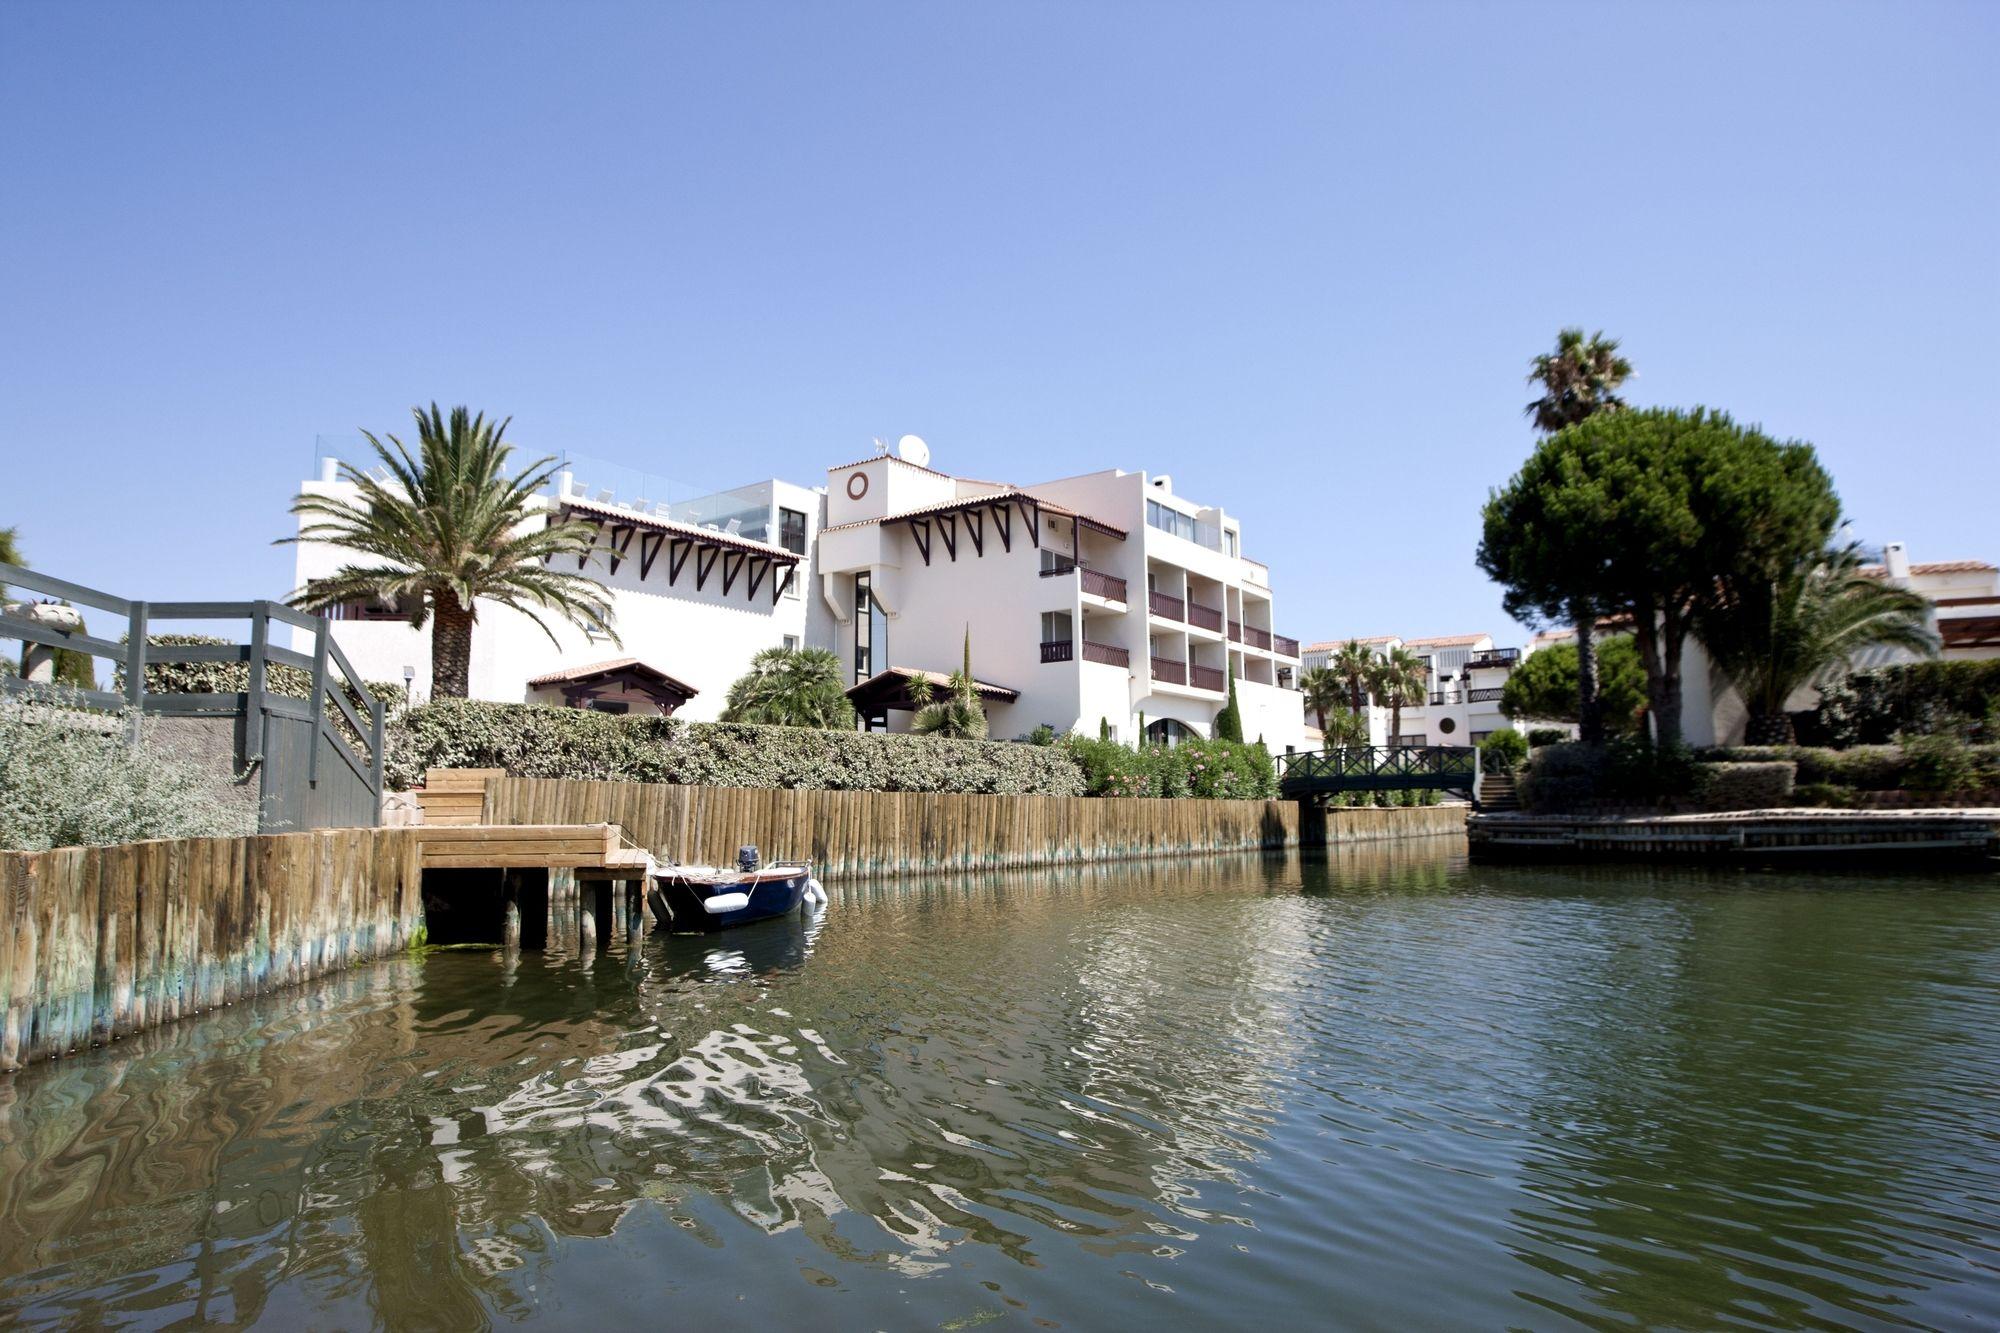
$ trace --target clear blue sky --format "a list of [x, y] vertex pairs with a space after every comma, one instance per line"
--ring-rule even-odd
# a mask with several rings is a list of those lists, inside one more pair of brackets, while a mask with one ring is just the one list
[[1478, 504], [1526, 453], [1524, 365], [1567, 322], [1611, 331], [1639, 366], [1634, 402], [1714, 405], [1820, 447], [1861, 536], [1910, 541], [1915, 558], [2000, 557], [2000, 166], [2000, 4], [1155, 5], [73, 4], [13, 0], [0, 11], [0, 512], [39, 567], [132, 595], [241, 597], [289, 590], [286, 503], [321, 433], [402, 428], [409, 404], [434, 398], [511, 414], [523, 446], [584, 452], [716, 487], [772, 474], [815, 483], [879, 434], [923, 433], [944, 469], [1024, 480], [1118, 465], [1175, 473], [1179, 490], [1242, 516], [1248, 553], [1272, 564], [1285, 633], [1509, 631], [1496, 591], [1472, 566]]

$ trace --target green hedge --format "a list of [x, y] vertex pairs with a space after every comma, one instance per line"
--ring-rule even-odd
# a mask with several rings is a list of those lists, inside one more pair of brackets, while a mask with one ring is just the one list
[[1216, 739], [1189, 738], [1171, 746], [1149, 745], [1133, 748], [1114, 741], [1074, 735], [1064, 738], [1060, 747], [1073, 757], [1083, 772], [1085, 794], [1100, 796], [1227, 799], [1271, 799], [1278, 794], [1275, 762], [1261, 741], [1247, 743]]
[[[147, 662], [145, 686], [148, 693], [243, 693], [248, 691], [249, 665], [246, 661], [206, 662]], [[303, 700], [310, 693], [311, 673], [293, 666], [275, 662], [267, 664], [266, 683], [269, 694]], [[147, 636], [148, 647], [236, 645], [236, 640], [214, 636], [190, 634], [160, 634]], [[392, 708], [404, 703], [407, 691], [402, 681], [366, 681], [366, 690]], [[328, 673], [349, 700], [365, 717], [365, 706], [354, 690], [348, 688], [336, 669]], [[121, 665], [114, 674], [113, 691], [123, 690], [124, 673]]]
[[1796, 765], [1785, 761], [1706, 763], [1698, 765], [1695, 797], [1704, 808], [1716, 811], [1777, 809], [1792, 804], [1796, 777]]
[[861, 790], [1078, 795], [1084, 792], [1083, 772], [1065, 747], [769, 726], [684, 722], [669, 718], [607, 714], [585, 709], [442, 699], [407, 710], [391, 721], [386, 772], [391, 786], [403, 790], [420, 783], [425, 769], [436, 767], [490, 767], [529, 777], [599, 779], [675, 784]]
[[1807, 746], [1718, 748], [1699, 751], [1700, 759], [1719, 762], [1787, 761], [1796, 764], [1798, 785], [1817, 789], [1825, 787], [1862, 791], [1920, 790], [1951, 791], [1972, 787], [2000, 785], [2000, 744], [1965, 745], [1949, 735], [1913, 738], [1904, 745], [1869, 745], [1840, 750]]
[[1801, 742], [1836, 747], [1889, 743], [1904, 735], [1949, 733], [1978, 742], [2000, 742], [2000, 660], [1979, 661], [1924, 661], [1855, 672], [1824, 687], [1818, 707], [1795, 718]]

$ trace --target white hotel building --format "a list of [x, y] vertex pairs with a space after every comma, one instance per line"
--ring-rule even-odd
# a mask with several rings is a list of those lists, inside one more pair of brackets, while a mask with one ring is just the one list
[[[1274, 752], [1304, 747], [1296, 642], [1275, 633], [1269, 570], [1242, 556], [1240, 524], [1221, 510], [1175, 496], [1169, 477], [1111, 470], [1024, 487], [958, 478], [887, 453], [831, 469], [823, 491], [774, 480], [672, 504], [579, 489], [566, 473], [542, 500], [539, 521], [578, 521], [596, 528], [596, 544], [578, 565], [607, 586], [620, 642], [552, 620], [553, 640], [523, 614], [482, 602], [473, 636], [472, 697], [716, 719], [730, 685], [764, 647], [813, 646], [834, 650], [854, 683], [850, 692], [866, 726], [903, 730], [911, 720], [909, 682], [925, 673], [938, 681], [960, 665], [967, 637], [994, 738], [1016, 738], [1045, 723], [1059, 731], [1164, 739], [1210, 734], [1234, 673], [1246, 739], [1262, 737]], [[368, 679], [413, 679], [419, 700], [430, 681], [430, 629], [413, 630], [396, 608], [355, 604], [335, 609], [335, 639]], [[321, 542], [297, 546], [297, 587], [334, 572], [351, 554]], [[328, 462], [305, 492], [354, 495]]]
[[[1428, 637], [1375, 636], [1353, 640], [1380, 656], [1399, 646], [1423, 659], [1428, 675], [1425, 696], [1401, 708], [1401, 732], [1392, 734], [1392, 710], [1374, 701], [1368, 709], [1370, 744], [1400, 746], [1473, 746], [1494, 731], [1516, 726], [1500, 709], [1505, 683], [1524, 655], [1519, 648], [1499, 648], [1488, 633], [1472, 633]], [[1350, 639], [1337, 639], [1308, 644], [1302, 661], [1306, 668], [1323, 667]]]

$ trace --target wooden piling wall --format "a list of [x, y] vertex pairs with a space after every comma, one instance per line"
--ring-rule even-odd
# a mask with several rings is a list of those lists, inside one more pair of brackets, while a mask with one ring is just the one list
[[733, 864], [739, 845], [756, 844], [767, 859], [810, 858], [823, 874], [880, 875], [951, 869], [1011, 867], [1294, 846], [1300, 842], [1301, 807], [1292, 801], [1181, 800], [710, 787], [501, 777], [487, 779], [483, 819], [488, 824], [617, 824], [657, 857], [690, 863]]
[[417, 830], [360, 828], [244, 837], [174, 840], [34, 852], [0, 851], [0, 1071], [118, 1038], [403, 949], [422, 920], [420, 844]]

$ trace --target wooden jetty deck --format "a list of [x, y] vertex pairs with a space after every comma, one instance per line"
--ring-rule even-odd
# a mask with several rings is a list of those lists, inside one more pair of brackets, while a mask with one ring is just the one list
[[635, 844], [618, 824], [571, 825], [417, 825], [414, 830], [421, 845], [422, 869], [566, 869], [586, 878], [647, 878], [655, 868], [650, 851]]
[[2000, 868], [2000, 810], [1899, 810], [1853, 811], [1790, 809], [1712, 814], [1640, 816], [1584, 816], [1480, 814], [1467, 819], [1468, 848], [1473, 858], [1527, 860], [1670, 858], [1763, 860], [1876, 858], [1883, 854], [1959, 860]]

